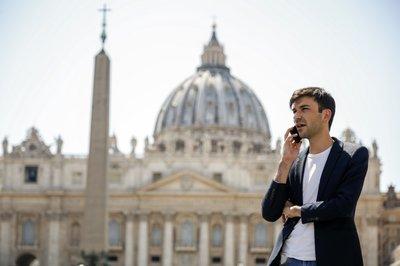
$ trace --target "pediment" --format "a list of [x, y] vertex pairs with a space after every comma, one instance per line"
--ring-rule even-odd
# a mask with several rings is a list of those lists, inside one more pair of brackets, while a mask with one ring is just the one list
[[38, 130], [33, 127], [29, 129], [26, 139], [19, 145], [13, 147], [9, 157], [16, 158], [49, 158], [54, 157], [50, 150], [50, 146], [46, 145], [39, 134]]
[[161, 179], [153, 183], [147, 185], [141, 188], [138, 192], [172, 193], [212, 193], [210, 194], [219, 193], [234, 193], [235, 190], [209, 178], [200, 175], [196, 173], [190, 172], [179, 172]]

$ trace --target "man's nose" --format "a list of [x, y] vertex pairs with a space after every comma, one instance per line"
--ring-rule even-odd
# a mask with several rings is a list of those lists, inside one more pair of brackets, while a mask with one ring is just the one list
[[300, 114], [298, 114], [298, 112], [294, 114], [293, 119], [295, 123], [298, 122], [300, 122], [302, 118]]

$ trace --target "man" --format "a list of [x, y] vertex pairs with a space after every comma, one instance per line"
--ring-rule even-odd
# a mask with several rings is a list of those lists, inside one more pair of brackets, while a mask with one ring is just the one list
[[273, 222], [283, 216], [284, 225], [268, 261], [268, 265], [284, 265], [353, 266], [363, 265], [361, 249], [354, 221], [354, 217], [357, 201], [361, 192], [368, 165], [368, 151], [365, 147], [349, 143], [344, 143], [330, 135], [329, 131], [335, 114], [335, 102], [332, 96], [323, 89], [315, 87], [300, 89], [294, 92], [290, 100], [290, 105], [299, 137], [308, 139], [310, 147], [300, 152], [301, 141], [297, 144], [293, 138], [298, 134], [291, 134], [289, 128], [285, 135], [282, 158], [279, 164], [277, 172], [262, 202], [262, 217], [268, 221]]

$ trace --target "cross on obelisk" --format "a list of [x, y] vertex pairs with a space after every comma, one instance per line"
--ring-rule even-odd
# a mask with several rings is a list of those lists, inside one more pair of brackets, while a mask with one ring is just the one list
[[106, 27], [106, 13], [111, 11], [111, 9], [108, 9], [106, 5], [105, 3], [103, 6], [103, 8], [97, 10], [103, 13], [103, 19], [102, 26], [103, 28], [101, 36], [102, 44], [102, 49], [104, 49], [104, 44], [107, 37], [105, 29]]
[[92, 99], [92, 105], [89, 154], [87, 164], [87, 176], [85, 192], [85, 202], [83, 226], [83, 236], [82, 255], [85, 261], [85, 266], [92, 266], [105, 265], [107, 261], [108, 237], [108, 211], [107, 206], [108, 196], [107, 181], [108, 159], [109, 118], [110, 73], [110, 61], [104, 50], [104, 45], [106, 38], [105, 25], [106, 27], [106, 12], [110, 10], [105, 6], [99, 10], [103, 12], [103, 30], [101, 36], [102, 44], [102, 48], [95, 58], [95, 64]]

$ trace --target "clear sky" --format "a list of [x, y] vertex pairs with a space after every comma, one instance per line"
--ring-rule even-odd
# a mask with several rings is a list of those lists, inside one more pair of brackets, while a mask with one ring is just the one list
[[[312, 1], [306, 0], [278, 1], [221, 1], [210, 0], [194, 1], [140, 1], [114, 0], [107, 3], [112, 10], [108, 15], [106, 49], [111, 59], [111, 117], [110, 132], [117, 135], [120, 149], [127, 154], [130, 149], [130, 137], [135, 136], [139, 142], [138, 150], [142, 149], [145, 136], [151, 136], [159, 108], [169, 93], [194, 71], [199, 64], [203, 46], [210, 38], [212, 19], [216, 17], [218, 38], [224, 46], [231, 73], [246, 83], [255, 91], [265, 108], [270, 124], [274, 146], [276, 141], [293, 122], [288, 101], [293, 90], [304, 86], [320, 86], [326, 88], [336, 98], [337, 110], [331, 133], [338, 137], [346, 127], [351, 127], [363, 144], [370, 147], [373, 139], [377, 140], [382, 166], [381, 190], [385, 191], [390, 182], [400, 188], [400, 177], [395, 167], [400, 161], [400, 121], [398, 117], [400, 53], [400, 2], [395, 0], [365, 1]], [[11, 145], [16, 145], [23, 140], [29, 127], [36, 126], [45, 141], [54, 147], [54, 138], [60, 134], [64, 140], [64, 152], [68, 154], [87, 154], [88, 148], [93, 70], [93, 57], [100, 50], [101, 15], [97, 10], [103, 6], [103, 1], [57, 0], [13, 1], [1, 0], [0, 6], [0, 138], [7, 136]]]

